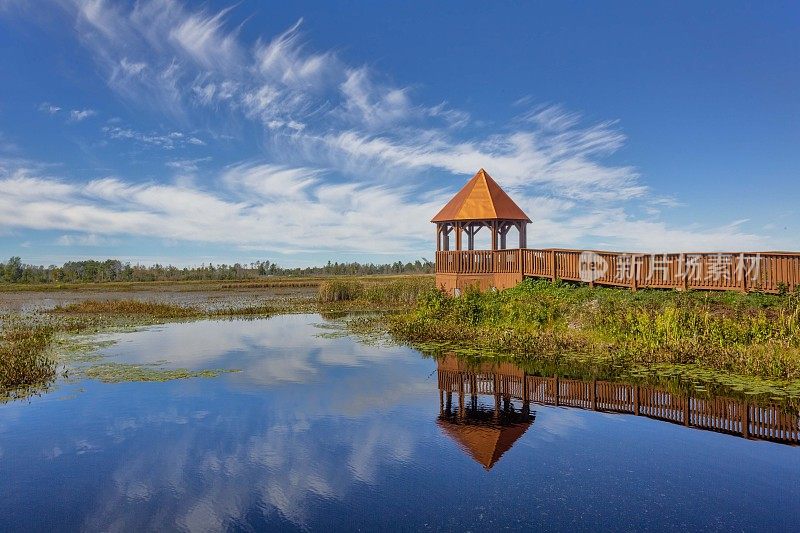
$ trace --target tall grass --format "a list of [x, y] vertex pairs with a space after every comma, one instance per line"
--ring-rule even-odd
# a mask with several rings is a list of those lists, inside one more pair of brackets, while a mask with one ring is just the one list
[[22, 397], [37, 390], [45, 387], [55, 378], [56, 368], [55, 360], [51, 358], [47, 350], [52, 340], [55, 330], [51, 326], [39, 325], [32, 327], [15, 322], [5, 322], [0, 333], [0, 401]]
[[429, 276], [419, 276], [365, 283], [357, 280], [337, 279], [326, 280], [320, 284], [318, 295], [320, 302], [327, 303], [334, 302], [359, 301], [376, 306], [388, 305], [393, 307], [402, 306], [411, 306], [415, 304], [420, 296], [430, 290], [435, 286], [433, 278]]
[[610, 355], [631, 363], [698, 363], [716, 369], [769, 377], [800, 378], [800, 294], [774, 295], [679, 292], [654, 290], [634, 292], [618, 289], [579, 287], [558, 283], [528, 280], [515, 288], [499, 292], [479, 292], [468, 290], [460, 298], [452, 298], [435, 289], [422, 295], [414, 311], [392, 320], [392, 331], [397, 337], [413, 342], [445, 341], [483, 347], [531, 357], [556, 357], [564, 351]]
[[323, 281], [319, 287], [318, 292], [319, 300], [326, 303], [331, 302], [351, 301], [356, 300], [362, 296], [364, 292], [364, 286], [361, 282], [353, 280], [337, 279]]

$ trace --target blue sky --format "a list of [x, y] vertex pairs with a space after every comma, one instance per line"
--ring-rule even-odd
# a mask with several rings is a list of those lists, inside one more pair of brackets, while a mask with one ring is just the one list
[[270, 259], [284, 265], [318, 264], [329, 259], [385, 262], [430, 257], [435, 244], [431, 216], [482, 166], [513, 196], [533, 220], [528, 245], [651, 251], [799, 250], [800, 92], [800, 8], [789, 3], [580, 3], [404, 2], [396, 5], [374, 2], [181, 2], [170, 0], [127, 2], [62, 0], [43, 4], [17, 0], [0, 0], [0, 257], [19, 255], [29, 262], [47, 264], [88, 257], [182, 264]]

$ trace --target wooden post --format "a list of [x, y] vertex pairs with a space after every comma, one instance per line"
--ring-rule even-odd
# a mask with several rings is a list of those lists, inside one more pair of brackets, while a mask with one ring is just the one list
[[498, 237], [497, 233], [498, 223], [497, 221], [492, 221], [490, 225], [491, 237], [491, 250], [498, 250]]
[[637, 290], [638, 282], [638, 271], [637, 256], [631, 253], [631, 290], [635, 292]]
[[749, 424], [750, 420], [749, 413], [749, 406], [747, 402], [740, 402], [741, 422], [742, 436], [747, 439], [749, 438]]
[[554, 389], [555, 387], [554, 396], [554, 404], [555, 406], [559, 406], [559, 380], [558, 376], [554, 376]]
[[527, 378], [527, 374], [525, 372], [523, 375], [523, 401], [526, 405], [529, 400], [529, 394]]
[[556, 250], [550, 250], [549, 252], [550, 264], [550, 277], [552, 282], [554, 282], [556, 278], [555, 251]]
[[686, 254], [680, 254], [681, 267], [683, 275], [683, 289], [684, 291], [688, 290], [689, 286], [688, 266], [686, 259]]
[[464, 388], [463, 375], [459, 373], [459, 408], [458, 417], [463, 419], [464, 415]]
[[597, 410], [597, 402], [596, 398], [597, 392], [597, 380], [593, 378], [591, 386], [591, 409], [595, 411]]
[[462, 233], [461, 228], [462, 224], [459, 222], [454, 223], [454, 228], [456, 232], [455, 241], [456, 250], [461, 251], [462, 249]]
[[736, 275], [741, 278], [737, 281], [739, 282], [739, 287], [741, 292], [746, 293], [747, 291], [747, 269], [745, 264], [745, 260], [744, 253], [740, 253], [739, 257], [739, 261], [735, 268]]
[[690, 416], [691, 414], [690, 409], [691, 397], [688, 393], [685, 398], [684, 415], [684, 425], [688, 427], [690, 424]]
[[634, 389], [634, 402], [633, 415], [638, 416], [640, 412], [640, 388], [637, 384]]
[[520, 221], [519, 224], [519, 249], [523, 249], [527, 248], [527, 223], [524, 221]]

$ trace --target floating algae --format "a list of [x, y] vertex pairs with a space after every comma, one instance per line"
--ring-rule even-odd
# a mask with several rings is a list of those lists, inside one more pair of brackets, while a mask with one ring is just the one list
[[88, 366], [77, 370], [78, 375], [106, 383], [139, 382], [163, 382], [181, 379], [200, 378], [214, 378], [226, 373], [240, 372], [238, 369], [216, 369], [192, 370], [181, 368], [165, 368], [164, 363], [144, 364], [112, 363], [114, 362]]

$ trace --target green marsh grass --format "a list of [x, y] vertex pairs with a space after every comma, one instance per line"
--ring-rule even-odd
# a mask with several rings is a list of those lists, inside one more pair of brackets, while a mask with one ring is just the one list
[[511, 354], [518, 357], [556, 360], [567, 353], [585, 354], [605, 359], [618, 366], [666, 364], [696, 364], [715, 370], [762, 377], [795, 380], [800, 379], [800, 294], [775, 295], [644, 290], [636, 292], [610, 288], [594, 288], [542, 281], [526, 280], [517, 287], [499, 292], [466, 290], [461, 297], [451, 298], [436, 289], [423, 293], [414, 311], [390, 318], [390, 329], [397, 338], [413, 344], [436, 342], [472, 349]]
[[10, 319], [5, 319], [0, 334], [0, 401], [21, 398], [46, 388], [56, 375], [56, 362], [48, 350], [54, 337], [55, 331], [53, 327], [42, 324], [29, 325]]

